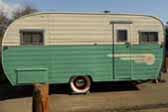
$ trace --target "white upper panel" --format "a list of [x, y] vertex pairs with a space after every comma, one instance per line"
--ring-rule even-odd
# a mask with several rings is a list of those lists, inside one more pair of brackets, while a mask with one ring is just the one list
[[[132, 22], [127, 24], [125, 23], [125, 27], [129, 25], [130, 29], [129, 30], [131, 35], [129, 41], [132, 44], [137, 44], [139, 43], [138, 34], [139, 31], [152, 31], [159, 32], [159, 43], [162, 43], [164, 40], [164, 32], [162, 23], [156, 18], [148, 16], [133, 15], [111, 14], [95, 14], [63, 13], [37, 13], [39, 14], [34, 14], [22, 17], [11, 24], [7, 30], [3, 39], [2, 45], [5, 46], [19, 46], [20, 44], [20, 31], [23, 30], [43, 30], [44, 32], [44, 44], [47, 45], [78, 45], [85, 44], [83, 45], [98, 44], [112, 44], [112, 37], [113, 29], [112, 24], [109, 23], [112, 21], [116, 21], [121, 22], [121, 24], [122, 28], [123, 27], [123, 23], [122, 22]], [[120, 24], [117, 24], [117, 27], [120, 27]]]

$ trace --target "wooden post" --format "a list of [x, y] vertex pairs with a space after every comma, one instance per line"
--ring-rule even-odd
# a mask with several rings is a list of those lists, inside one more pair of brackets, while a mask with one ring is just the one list
[[48, 102], [49, 96], [49, 85], [47, 84], [35, 84], [34, 86], [33, 97], [32, 108], [32, 112], [49, 112], [49, 106], [48, 104], [49, 100]]

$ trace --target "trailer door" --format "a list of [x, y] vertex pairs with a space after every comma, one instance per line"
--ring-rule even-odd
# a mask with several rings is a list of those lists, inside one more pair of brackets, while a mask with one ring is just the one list
[[113, 31], [112, 36], [113, 34], [113, 40], [112, 38], [113, 44], [112, 43], [113, 51], [112, 52], [113, 56], [113, 71], [114, 77], [113, 75], [114, 80], [127, 80], [131, 79], [131, 54], [130, 56], [131, 52], [130, 53], [131, 49], [131, 44], [130, 46], [131, 38], [131, 24], [133, 23], [129, 22], [112, 22]]

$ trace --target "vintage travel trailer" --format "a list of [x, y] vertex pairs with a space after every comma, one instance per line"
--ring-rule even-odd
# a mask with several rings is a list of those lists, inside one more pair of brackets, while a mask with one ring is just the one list
[[164, 57], [164, 28], [162, 23], [158, 18], [150, 16], [140, 15], [118, 14], [81, 13], [35, 13], [37, 14], [28, 15], [20, 18], [11, 24], [8, 28], [4, 36], [2, 44], [2, 60], [4, 72], [12, 85], [24, 85], [38, 83], [47, 83], [51, 84], [58, 83], [69, 83], [72, 90], [78, 93], [86, 93], [90, 88], [92, 82], [117, 81], [128, 81], [151, 80], [157, 80], [160, 76], [162, 66]]

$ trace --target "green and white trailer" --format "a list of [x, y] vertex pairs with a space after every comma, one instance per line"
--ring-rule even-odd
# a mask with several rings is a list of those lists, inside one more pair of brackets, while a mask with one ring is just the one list
[[159, 78], [164, 58], [164, 27], [162, 23], [157, 17], [141, 15], [119, 14], [79, 13], [36, 13], [19, 18], [8, 27], [4, 36], [2, 43], [2, 61], [4, 72], [12, 85], [25, 85], [37, 83], [47, 83], [51, 84], [60, 83], [69, 83], [73, 91], [79, 93], [87, 92], [92, 84], [91, 82], [118, 81], [128, 81], [151, 80], [156, 80]]

